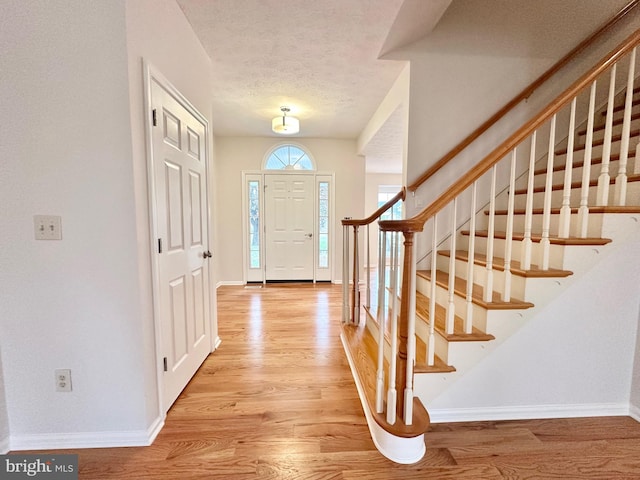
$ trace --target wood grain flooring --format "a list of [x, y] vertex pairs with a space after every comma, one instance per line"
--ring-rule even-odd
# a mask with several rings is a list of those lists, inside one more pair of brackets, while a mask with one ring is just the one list
[[341, 294], [340, 286], [320, 285], [280, 285], [261, 288], [227, 287], [218, 288], [218, 316], [222, 346], [208, 358], [168, 413], [165, 426], [151, 447], [61, 451], [57, 453], [79, 453], [80, 479], [215, 479], [236, 480], [271, 479], [278, 480], [517, 479], [640, 479], [640, 424], [627, 417], [446, 424], [435, 424], [426, 435], [427, 455], [415, 465], [396, 465], [382, 456], [373, 445], [339, 337]]

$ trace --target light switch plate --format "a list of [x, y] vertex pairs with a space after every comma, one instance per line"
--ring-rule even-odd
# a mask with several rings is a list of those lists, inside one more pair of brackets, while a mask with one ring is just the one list
[[43, 215], [34, 215], [34, 224], [35, 240], [62, 240], [61, 227], [61, 216]]

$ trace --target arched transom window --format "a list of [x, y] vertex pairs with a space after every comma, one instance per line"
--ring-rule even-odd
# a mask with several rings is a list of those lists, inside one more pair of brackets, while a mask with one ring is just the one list
[[295, 145], [288, 144], [276, 147], [267, 157], [264, 166], [264, 170], [315, 170], [315, 166], [313, 160], [307, 152], [301, 148]]

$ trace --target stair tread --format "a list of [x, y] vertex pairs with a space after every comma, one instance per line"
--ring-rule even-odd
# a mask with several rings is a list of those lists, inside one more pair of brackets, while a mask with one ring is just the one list
[[[592, 143], [592, 147], [596, 147], [600, 146], [604, 144], [604, 138], [600, 138], [598, 139], [594, 139]], [[622, 138], [622, 134], [612, 135], [611, 143], [620, 142]], [[574, 145], [574, 153], [585, 149], [587, 145], [581, 144], [579, 145]], [[630, 131], [630, 138], [640, 136], [640, 129]], [[568, 150], [567, 148], [555, 150], [555, 155], [562, 155], [566, 154]]]
[[[527, 270], [521, 269], [521, 262], [512, 259], [510, 269], [511, 273], [518, 276], [531, 278], [562, 277], [566, 277], [574, 274], [571, 271], [551, 268], [547, 270], [542, 270], [538, 265], [531, 265], [531, 268]], [[474, 263], [482, 266], [486, 266], [487, 258], [484, 254], [474, 253]], [[504, 258], [493, 257], [493, 268], [497, 270], [504, 271]], [[456, 259], [468, 262], [469, 256], [467, 250], [456, 250]], [[449, 257], [451, 251], [438, 251], [438, 254]]]
[[[472, 302], [477, 305], [489, 310], [527, 309], [534, 306], [532, 303], [512, 298], [509, 302], [503, 301], [499, 292], [494, 291], [490, 302], [485, 301], [483, 295], [484, 290], [483, 286], [477, 284], [473, 284], [472, 291]], [[454, 290], [455, 294], [466, 299], [467, 280], [456, 277], [454, 283]], [[444, 288], [448, 288], [449, 273], [440, 270], [436, 270], [436, 283]], [[427, 270], [418, 270], [417, 274], [428, 280], [431, 280], [431, 272]]]
[[[566, 171], [566, 164], [564, 163], [559, 165], [554, 165], [552, 171], [555, 172]], [[546, 173], [546, 165], [545, 167], [534, 170], [534, 176], [545, 175]], [[603, 157], [599, 157], [595, 158], [592, 158], [590, 166], [602, 164]], [[577, 161], [572, 163], [573, 169], [582, 168], [584, 165], [584, 161]], [[618, 153], [612, 153], [609, 160], [612, 162], [618, 161], [620, 157]]]
[[[564, 245], [605, 245], [611, 242], [611, 239], [595, 237], [588, 237], [584, 238], [576, 237], [561, 238], [557, 237], [550, 237], [549, 240], [551, 244]], [[496, 231], [494, 234], [494, 238], [501, 239], [506, 239], [506, 232], [500, 231]], [[514, 232], [512, 236], [513, 240], [520, 241], [524, 240], [524, 234]], [[532, 233], [531, 240], [536, 243], [542, 241], [542, 235]], [[481, 237], [488, 237], [488, 231], [484, 230], [480, 231], [476, 231], [474, 235]], [[466, 230], [461, 232], [464, 235], [468, 235], [469, 231]]]
[[420, 337], [416, 335], [416, 362], [414, 366], [414, 373], [447, 373], [456, 372], [456, 367], [449, 365], [436, 355], [434, 355], [434, 365], [428, 365], [427, 358], [427, 345]]
[[[616, 119], [614, 119], [612, 123], [614, 127], [623, 124], [623, 117], [620, 118]], [[605, 125], [604, 124], [602, 125], [594, 126], [593, 131], [596, 132], [601, 131], [605, 129]], [[640, 112], [638, 112], [631, 115], [631, 121], [634, 121], [640, 119]], [[584, 128], [578, 131], [578, 135], [585, 135], [588, 129]]]
[[[634, 174], [630, 175], [627, 175], [627, 181], [628, 183], [640, 181], [640, 174]], [[533, 188], [533, 193], [541, 193], [545, 191], [545, 186], [541, 185]], [[582, 181], [571, 182], [571, 189], [577, 189], [582, 187]], [[564, 184], [552, 184], [552, 190], [564, 190]], [[519, 189], [516, 189], [514, 193], [517, 195], [527, 194], [527, 188], [523, 188]], [[589, 182], [589, 186], [593, 187], [598, 185], [598, 179], [594, 179]], [[615, 185], [616, 178], [613, 175], [610, 180], [610, 185]]]
[[[472, 327], [472, 333], [468, 334], [464, 332], [464, 320], [455, 314], [454, 319], [454, 331], [451, 335], [446, 333], [446, 320], [447, 312], [445, 307], [436, 303], [435, 307], [435, 319], [434, 330], [438, 332], [445, 339], [450, 342], [469, 341], [484, 341], [495, 340], [494, 336], [483, 332], [475, 327]], [[416, 314], [430, 324], [429, 311], [430, 298], [419, 292], [416, 292]]]
[[396, 423], [392, 425], [388, 424], [384, 414], [376, 412], [375, 405], [376, 377], [376, 369], [375, 360], [377, 356], [377, 343], [365, 325], [357, 326], [342, 324], [342, 336], [345, 346], [349, 351], [351, 357], [370, 410], [375, 420], [384, 430], [398, 436], [411, 438], [426, 432], [430, 424], [430, 420], [427, 410], [419, 399], [415, 397], [413, 403], [413, 425], [405, 425], [400, 417], [396, 419]]
[[[640, 206], [589, 206], [589, 214], [629, 214], [640, 213]], [[535, 208], [531, 211], [533, 215], [541, 215], [544, 213], [542, 208]], [[525, 209], [514, 209], [514, 215], [525, 215], [526, 213]], [[495, 215], [503, 216], [508, 214], [508, 210], [496, 210]], [[552, 208], [550, 211], [552, 215], [560, 214], [560, 208]], [[576, 207], [571, 207], [571, 214], [577, 214], [579, 209]], [[483, 212], [487, 215], [490, 213], [487, 209]]]
[[[416, 335], [417, 350], [416, 351], [416, 363], [414, 370], [417, 374], [419, 368], [421, 373], [443, 373], [456, 371], [455, 367], [449, 365], [436, 355], [434, 355], [434, 365], [430, 366], [427, 363], [427, 359], [426, 354], [427, 346], [420, 337]], [[376, 324], [378, 329], [380, 324], [371, 308], [364, 307], [368, 317], [367, 321], [371, 321]], [[388, 331], [389, 325], [388, 320], [385, 323], [385, 340], [389, 345], [390, 341], [389, 335], [391, 333]], [[385, 369], [389, 368], [386, 361], [385, 360]], [[373, 341], [377, 344], [377, 341]]]

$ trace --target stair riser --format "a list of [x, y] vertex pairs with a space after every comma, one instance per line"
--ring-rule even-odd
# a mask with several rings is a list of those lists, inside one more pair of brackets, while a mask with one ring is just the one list
[[[473, 326], [482, 331], [486, 331], [488, 314], [494, 313], [478, 305], [472, 303], [472, 312]], [[464, 319], [466, 319], [467, 302], [464, 298], [454, 295], [455, 314]], [[443, 288], [437, 285], [436, 286], [436, 301], [438, 304], [446, 307], [448, 304], [448, 292]], [[427, 296], [430, 294], [430, 282], [422, 277], [417, 277], [417, 290]]]
[[[449, 342], [436, 331], [434, 337], [435, 343], [435, 354], [446, 363], [450, 365], [450, 359], [449, 352], [451, 343]], [[429, 325], [426, 321], [419, 317], [417, 317], [416, 326], [416, 334], [427, 346], [429, 342]]]
[[[549, 268], [563, 269], [563, 258], [565, 246], [551, 244], [549, 247]], [[539, 243], [532, 242], [531, 249], [531, 259], [532, 264], [540, 264], [542, 249]], [[513, 241], [512, 246], [512, 258], [518, 261], [522, 261], [523, 247], [523, 242], [519, 241]], [[506, 241], [503, 239], [494, 239], [494, 255], [504, 257]], [[475, 237], [475, 247], [477, 252], [487, 253], [487, 237]], [[458, 249], [468, 249], [468, 236], [461, 236], [458, 245]]]
[[[588, 220], [587, 237], [601, 237], [602, 229], [602, 214], [590, 214]], [[580, 237], [580, 227], [577, 213], [570, 214], [570, 237]], [[552, 214], [550, 218], [550, 237], [558, 236], [560, 219], [560, 214]], [[543, 215], [533, 215], [532, 220], [532, 233], [537, 234], [542, 234]], [[525, 215], [514, 215], [513, 222], [513, 232], [524, 232], [525, 219]], [[496, 215], [495, 219], [496, 231], [506, 231], [507, 221], [507, 215]]]
[[[602, 164], [595, 164], [590, 166], [589, 173], [589, 180], [597, 180], [602, 172]], [[584, 167], [572, 168], [571, 183], [582, 182], [584, 171]], [[565, 170], [560, 171], [555, 171], [552, 176], [552, 185], [559, 185], [564, 184], [565, 178]], [[545, 186], [546, 180], [546, 174], [539, 174], [534, 177], [534, 188], [541, 188]], [[611, 161], [609, 165], [609, 174], [611, 178], [617, 176], [619, 169], [619, 161]], [[634, 163], [627, 163], [627, 173], [635, 171], [635, 159], [629, 161]], [[526, 188], [525, 184], [522, 188]]]
[[[511, 296], [514, 298], [523, 299], [526, 291], [526, 279], [520, 276], [512, 275], [511, 288]], [[473, 272], [473, 283], [486, 287], [487, 277], [487, 267], [475, 264]], [[505, 278], [506, 274], [503, 270], [493, 269], [493, 291], [504, 292]], [[468, 262], [456, 259], [455, 266], [455, 276], [463, 279], [468, 280]], [[438, 268], [449, 273], [449, 257], [439, 255], [438, 262]]]
[[[603, 139], [605, 134], [604, 119], [595, 125], [593, 135], [594, 141]], [[575, 140], [575, 144], [581, 146], [586, 143], [586, 133], [584, 134], [577, 134]], [[617, 125], [612, 125], [612, 136], [618, 135], [622, 133], [623, 125], [624, 124], [620, 123]], [[632, 120], [630, 131], [636, 131], [640, 126], [640, 119]], [[615, 115], [615, 120], [622, 118], [622, 114], [621, 112]], [[632, 114], [633, 116], [637, 113], [636, 109], [633, 109]], [[582, 131], [585, 128], [579, 128], [578, 132]], [[567, 135], [565, 134], [561, 136]]]
[[[640, 200], [640, 182], [627, 182], [627, 205], [637, 205]], [[573, 207], [579, 207], [581, 198], [581, 189], [572, 189], [570, 197], [570, 205]], [[551, 205], [558, 206], [562, 205], [563, 190], [553, 190], [551, 196]], [[594, 206], [597, 205], [597, 186], [589, 186], [588, 205]], [[542, 208], [544, 204], [544, 192], [538, 192], [533, 194], [533, 202], [534, 208]], [[526, 206], [526, 194], [520, 194], [515, 196], [515, 209], [524, 209]], [[616, 191], [615, 185], [609, 185], [608, 205], [615, 205]], [[506, 208], [506, 203], [502, 204], [503, 200], [501, 198], [501, 204], [497, 204], [497, 209]]]

